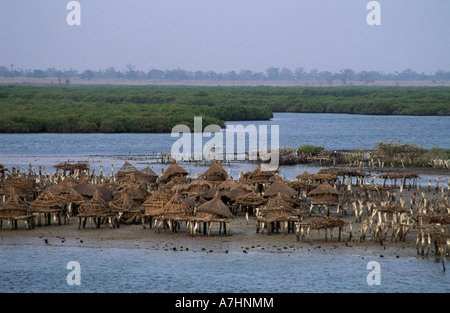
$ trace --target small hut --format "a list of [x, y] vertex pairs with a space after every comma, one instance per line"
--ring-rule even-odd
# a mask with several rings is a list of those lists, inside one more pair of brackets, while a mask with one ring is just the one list
[[45, 190], [44, 192], [40, 194], [36, 200], [32, 203], [31, 208], [33, 213], [38, 213], [38, 225], [41, 226], [41, 214], [44, 214], [44, 217], [46, 225], [51, 225], [52, 216], [56, 220], [58, 220], [58, 225], [61, 225], [61, 214], [64, 218], [64, 223], [66, 223], [66, 214], [63, 214], [65, 203], [65, 201], [60, 198], [56, 196], [49, 190]]
[[266, 226], [270, 235], [275, 229], [277, 233], [279, 229], [282, 225], [284, 228], [284, 232], [288, 232], [292, 231], [295, 232], [295, 223], [299, 223], [302, 217], [302, 213], [299, 209], [294, 209], [288, 202], [283, 199], [279, 192], [276, 197], [270, 198], [264, 207], [259, 211], [257, 219], [257, 231], [258, 233], [261, 227], [263, 232]]
[[193, 211], [184, 201], [181, 196], [179, 192], [176, 192], [169, 201], [164, 207], [162, 215], [156, 219], [160, 220], [159, 226], [165, 223], [168, 223], [169, 227], [172, 231], [176, 232], [177, 228], [179, 228], [181, 222], [189, 220], [193, 216]]
[[73, 175], [77, 170], [80, 174], [82, 171], [86, 171], [89, 170], [89, 166], [85, 163], [80, 163], [82, 162], [76, 163], [72, 163], [64, 162], [53, 166], [58, 170], [56, 171], [63, 171], [64, 176], [66, 176], [67, 172], [69, 172], [69, 175]]
[[227, 172], [223, 169], [222, 165], [222, 161], [216, 160], [202, 176], [205, 180], [215, 182], [222, 181], [226, 181], [228, 177], [228, 176]]
[[186, 190], [189, 194], [201, 194], [207, 192], [212, 188], [213, 188], [212, 184], [205, 180], [201, 179], [195, 179], [190, 182]]
[[26, 202], [20, 199], [18, 195], [12, 194], [8, 199], [0, 208], [0, 229], [2, 229], [3, 220], [7, 220], [10, 225], [11, 229], [17, 229], [17, 221], [22, 220], [24, 223], [27, 230], [34, 227], [34, 216], [30, 213], [31, 209], [29, 203]]
[[216, 222], [220, 223], [220, 228], [219, 233], [220, 235], [223, 225], [223, 233], [226, 234], [227, 230], [226, 226], [229, 222], [229, 219], [234, 217], [233, 216], [228, 206], [223, 203], [219, 196], [217, 191], [213, 199], [197, 207], [195, 211], [195, 218], [196, 222], [203, 222], [204, 228], [202, 233], [206, 234], [206, 225], [208, 225], [208, 235], [211, 235], [211, 231], [212, 223]]
[[80, 206], [79, 211], [80, 213], [77, 215], [78, 219], [78, 230], [82, 226], [84, 229], [88, 218], [93, 219], [97, 229], [101, 224], [104, 219], [108, 219], [110, 227], [119, 227], [119, 223], [116, 212], [114, 212], [101, 196], [98, 189], [94, 194], [91, 200], [87, 201]]
[[239, 207], [240, 211], [245, 211], [246, 215], [247, 223], [248, 225], [248, 214], [253, 215], [254, 209], [265, 203], [266, 203], [267, 200], [262, 196], [253, 191], [251, 191], [234, 199], [234, 200]]
[[177, 164], [175, 160], [173, 160], [171, 164], [169, 166], [164, 172], [160, 178], [162, 182], [167, 182], [172, 180], [175, 178], [182, 178], [186, 177], [189, 173], [183, 168], [179, 165]]
[[338, 204], [339, 202], [339, 195], [340, 193], [336, 189], [326, 182], [324, 182], [308, 193], [308, 196], [312, 196], [314, 202], [318, 204]]
[[246, 179], [249, 184], [253, 184], [256, 188], [258, 192], [263, 192], [267, 186], [269, 184], [273, 182], [275, 178], [275, 174], [279, 172], [279, 170], [266, 171], [261, 169], [261, 164], [259, 164], [257, 168], [248, 174]]
[[284, 182], [280, 179], [275, 179], [275, 180], [264, 192], [264, 197], [273, 197], [278, 195], [279, 193], [287, 198], [294, 198], [298, 195], [297, 191], [292, 188], [286, 183]]
[[311, 196], [312, 198], [310, 210], [310, 214], [311, 214], [314, 206], [319, 205], [319, 209], [322, 204], [325, 208], [325, 215], [329, 215], [329, 206], [337, 206], [339, 211], [339, 204], [340, 206], [339, 198], [340, 192], [336, 190], [336, 189], [326, 182], [324, 182], [308, 193], [308, 196]]
[[140, 176], [143, 177], [144, 181], [147, 183], [151, 184], [155, 183], [158, 177], [158, 175], [152, 170], [150, 166], [148, 166], [146, 167], [140, 171]]
[[149, 226], [151, 229], [152, 218], [161, 216], [164, 212], [164, 208], [171, 199], [171, 194], [166, 192], [162, 189], [157, 189], [154, 193], [150, 195], [142, 205], [144, 211], [141, 217], [143, 227], [145, 228], [145, 224], [148, 219], [149, 221]]

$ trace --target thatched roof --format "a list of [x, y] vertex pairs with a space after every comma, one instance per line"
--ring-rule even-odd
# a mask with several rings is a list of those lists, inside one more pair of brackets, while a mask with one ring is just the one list
[[326, 182], [324, 182], [308, 193], [309, 196], [322, 195], [331, 194], [335, 195], [339, 195], [340, 193], [336, 189]]
[[249, 206], [257, 206], [263, 204], [267, 201], [265, 198], [253, 191], [235, 198], [236, 203]]
[[140, 171], [141, 174], [149, 176], [155, 177], [159, 176], [150, 168], [152, 167], [148, 166], [146, 167]]
[[295, 220], [299, 220], [303, 213], [299, 210], [292, 208], [290, 204], [282, 198], [281, 194], [279, 192], [276, 197], [270, 198], [266, 204], [261, 210], [259, 219], [267, 222], [280, 221]]
[[244, 195], [255, 190], [253, 186], [240, 182], [231, 189], [230, 190], [230, 195], [231, 199], [235, 199], [240, 196]]
[[124, 191], [118, 198], [111, 202], [109, 202], [110, 207], [114, 210], [119, 211], [117, 212], [122, 212], [139, 211], [138, 206], [134, 200], [129, 196], [128, 192]]
[[80, 213], [79, 215], [85, 216], [100, 217], [112, 216], [115, 214], [111, 208], [109, 206], [103, 199], [100, 194], [99, 190], [96, 190], [96, 191], [93, 196], [92, 199], [82, 204], [78, 209]]
[[226, 180], [228, 176], [227, 172], [223, 169], [222, 165], [222, 161], [215, 161], [209, 168], [202, 176], [205, 179], [209, 181], [224, 181]]
[[212, 188], [213, 188], [212, 184], [205, 180], [201, 179], [194, 179], [188, 186], [186, 190], [190, 193], [203, 193], [208, 191]]
[[165, 205], [164, 210], [163, 217], [167, 219], [176, 220], [182, 220], [192, 216], [192, 209], [185, 203], [180, 194], [180, 193], [176, 192], [167, 204]]
[[217, 188], [219, 190], [226, 190], [231, 191], [231, 189], [232, 189], [238, 185], [236, 182], [228, 178], [228, 179], [219, 184]]
[[331, 217], [324, 215], [326, 216], [316, 217], [312, 218], [310, 222], [308, 224], [310, 225], [311, 229], [324, 229], [338, 227], [343, 227], [345, 224], [344, 220], [338, 217]]
[[0, 218], [6, 218], [13, 217], [22, 216], [26, 215], [31, 211], [30, 204], [20, 199], [18, 195], [14, 194], [8, 198], [8, 199], [0, 208]]
[[279, 179], [276, 179], [264, 192], [264, 196], [266, 197], [270, 197], [275, 196], [280, 193], [284, 195], [292, 198], [297, 196], [297, 191], [296, 191], [287, 184]]
[[150, 195], [142, 205], [143, 206], [145, 211], [145, 215], [150, 216], [158, 216], [163, 214], [164, 212], [164, 208], [171, 198], [171, 195], [163, 190], [159, 189], [154, 192], [154, 193]]
[[233, 217], [233, 216], [228, 206], [223, 203], [219, 196], [218, 191], [213, 198], [213, 199], [203, 204], [196, 208], [195, 215], [197, 217], [208, 219], [214, 219], [229, 218]]
[[35, 180], [33, 179], [26, 179], [18, 177], [14, 177], [10, 175], [8, 175], [8, 177], [3, 183], [1, 186], [1, 193], [7, 195], [11, 195], [16, 194], [20, 196], [25, 196], [33, 193], [33, 192], [35, 188]]
[[47, 190], [44, 191], [44, 192], [39, 195], [37, 199], [33, 202], [31, 206], [33, 212], [48, 213], [49, 213], [62, 210], [64, 205], [65, 205], [65, 201], [58, 197], [54, 195], [51, 191]]
[[207, 202], [208, 201], [199, 195], [196, 195], [194, 194], [185, 199], [184, 200], [187, 205], [192, 208], [197, 207]]
[[85, 182], [80, 183], [80, 184], [73, 186], [73, 189], [83, 196], [90, 198], [98, 191], [100, 194], [103, 200], [107, 201], [107, 202], [111, 201], [113, 197], [113, 193], [110, 189], [100, 185], [92, 185], [91, 183]]
[[308, 183], [320, 181], [318, 182], [333, 181], [337, 180], [337, 176], [333, 174], [321, 174], [317, 173], [315, 174], [311, 174], [306, 171], [304, 171], [303, 174], [296, 176], [297, 180], [304, 182], [308, 182]]
[[64, 162], [62, 163], [61, 163], [54, 165], [55, 168], [59, 170], [74, 172], [76, 170], [82, 171], [84, 170], [88, 170], [89, 168], [89, 166], [85, 163], [80, 163], [82, 162], [76, 163], [72, 163]]
[[186, 176], [190, 173], [183, 168], [179, 165], [177, 164], [175, 160], [172, 161], [172, 162], [162, 175], [161, 178], [162, 181], [166, 181], [170, 180], [174, 177]]
[[261, 164], [259, 164], [257, 168], [250, 173], [246, 179], [252, 182], [260, 182], [262, 183], [271, 181], [274, 179], [274, 175], [280, 171], [278, 170], [269, 171], [263, 170], [261, 168]]

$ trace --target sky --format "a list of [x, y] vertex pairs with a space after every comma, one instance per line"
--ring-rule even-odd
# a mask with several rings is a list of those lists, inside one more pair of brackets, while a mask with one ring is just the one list
[[55, 68], [61, 70], [75, 69], [81, 71], [88, 69], [98, 70], [113, 67], [117, 70], [124, 70], [128, 64], [133, 64], [139, 70], [147, 71], [153, 68], [162, 70], [176, 69], [224, 72], [246, 70], [261, 72], [272, 66], [294, 70], [301, 67], [307, 71], [314, 70], [336, 72], [348, 68], [358, 71], [374, 70], [386, 73], [400, 72], [408, 68], [420, 73], [433, 73], [440, 69], [450, 71], [450, 0], [379, 0], [381, 25], [368, 25], [367, 16], [372, 10], [367, 9], [368, 0], [79, 0], [81, 25], [68, 25], [66, 16], [72, 12], [66, 8], [70, 0], [0, 0], [0, 65], [25, 69], [40, 69]]

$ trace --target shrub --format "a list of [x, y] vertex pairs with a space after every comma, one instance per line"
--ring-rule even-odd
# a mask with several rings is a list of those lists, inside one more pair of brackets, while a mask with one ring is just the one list
[[297, 149], [297, 155], [306, 154], [313, 156], [320, 154], [324, 149], [325, 148], [321, 146], [307, 145], [303, 145]]

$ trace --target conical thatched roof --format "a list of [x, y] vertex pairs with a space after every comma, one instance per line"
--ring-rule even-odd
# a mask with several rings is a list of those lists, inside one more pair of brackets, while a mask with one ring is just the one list
[[171, 195], [163, 190], [164, 189], [159, 189], [154, 192], [154, 193], [150, 195], [142, 205], [145, 211], [144, 214], [148, 216], [158, 216], [163, 214], [164, 212], [164, 208], [171, 198]]
[[110, 207], [115, 210], [119, 212], [125, 212], [136, 211], [137, 207], [136, 203], [128, 194], [128, 192], [124, 191], [120, 196], [120, 197], [109, 203]]
[[339, 191], [338, 191], [329, 184], [326, 182], [324, 182], [308, 193], [309, 196], [324, 195], [328, 194], [339, 195]]
[[232, 189], [238, 185], [236, 182], [228, 178], [228, 179], [219, 184], [217, 188], [219, 190], [226, 190], [231, 191], [231, 189]]
[[152, 176], [158, 176], [152, 169], [150, 166], [148, 166], [146, 167], [140, 171], [142, 174]]
[[194, 194], [194, 195], [191, 196], [185, 199], [184, 200], [187, 205], [192, 208], [197, 207], [207, 202], [207, 200], [203, 198], [199, 195]]
[[21, 216], [27, 215], [31, 210], [30, 204], [20, 199], [18, 195], [14, 194], [8, 198], [8, 199], [0, 208], [0, 218], [5, 218]]
[[266, 202], [267, 201], [265, 198], [253, 191], [235, 198], [236, 203], [249, 206], [257, 206], [262, 204]]
[[201, 179], [195, 179], [190, 183], [189, 183], [188, 187], [186, 190], [190, 193], [203, 193], [209, 191], [213, 186], [208, 181]]
[[114, 213], [113, 211], [103, 199], [100, 195], [100, 192], [97, 190], [94, 194], [91, 200], [88, 201], [82, 204], [79, 208], [80, 215], [98, 217], [112, 216]]
[[240, 196], [244, 195], [250, 192], [255, 191], [254, 187], [250, 185], [240, 182], [231, 189], [230, 190], [230, 195], [231, 199], [235, 199]]
[[192, 210], [184, 201], [181, 196], [178, 192], [176, 192], [164, 208], [164, 210], [163, 217], [167, 219], [176, 220], [183, 220], [192, 216]]
[[1, 193], [7, 195], [11, 195], [16, 194], [20, 196], [25, 196], [33, 193], [33, 192], [35, 188], [35, 180], [33, 179], [26, 179], [18, 177], [13, 177], [9, 174], [8, 177], [3, 183], [1, 186]]
[[136, 173], [140, 171], [133, 165], [127, 161], [125, 161], [125, 162], [119, 170], [117, 174], [119, 175], [124, 174], [130, 173], [132, 172]]
[[280, 193], [283, 195], [290, 197], [294, 197], [297, 196], [297, 191], [296, 191], [287, 184], [279, 179], [275, 179], [275, 180], [264, 192], [264, 196], [267, 197], [271, 197], [275, 196]]
[[162, 175], [161, 178], [162, 181], [168, 181], [175, 177], [183, 177], [188, 175], [190, 173], [183, 168], [179, 165], [177, 164], [175, 160], [172, 161], [172, 162]]
[[232, 218], [233, 216], [228, 206], [223, 203], [220, 198], [218, 192], [217, 192], [213, 198], [213, 199], [203, 204], [196, 208], [196, 212], [195, 216], [201, 218], [211, 219], [218, 218], [218, 219], [225, 218]]
[[260, 212], [260, 219], [268, 221], [283, 221], [295, 219], [300, 219], [302, 212], [291, 207], [290, 204], [283, 199], [280, 193], [276, 197], [270, 198], [264, 208]]
[[257, 168], [250, 173], [247, 178], [249, 181], [254, 182], [262, 182], [262, 183], [271, 181], [274, 179], [274, 175], [280, 171], [278, 170], [269, 171], [261, 170], [261, 164], [259, 164]]
[[100, 194], [103, 200], [107, 201], [107, 202], [111, 201], [113, 197], [113, 193], [110, 189], [100, 185], [92, 185], [91, 183], [87, 182], [83, 182], [79, 184], [72, 187], [77, 191], [77, 192], [83, 196], [90, 198], [98, 191]]
[[206, 170], [202, 176], [202, 177], [209, 181], [224, 181], [226, 180], [228, 176], [227, 172], [223, 169], [222, 165], [222, 161], [215, 161], [209, 168], [207, 171]]
[[39, 195], [37, 199], [33, 202], [31, 206], [33, 212], [48, 213], [49, 213], [62, 210], [64, 205], [65, 205], [65, 201], [58, 197], [48, 190], [45, 190], [44, 192]]

